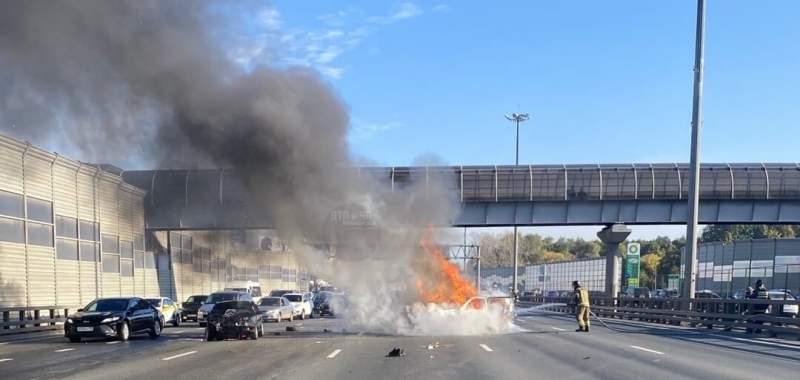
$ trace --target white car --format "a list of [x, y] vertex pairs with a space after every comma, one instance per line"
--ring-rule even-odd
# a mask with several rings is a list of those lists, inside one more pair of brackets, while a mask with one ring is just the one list
[[313, 297], [310, 293], [290, 293], [288, 294], [284, 294], [283, 297], [289, 300], [292, 304], [294, 308], [294, 316], [299, 316], [300, 319], [303, 320], [308, 316], [314, 319], [313, 310], [314, 312]]
[[279, 323], [286, 318], [289, 322], [293, 321], [294, 307], [289, 300], [283, 297], [263, 297], [257, 305], [259, 310], [263, 315], [262, 319], [266, 321], [270, 321], [274, 320]]

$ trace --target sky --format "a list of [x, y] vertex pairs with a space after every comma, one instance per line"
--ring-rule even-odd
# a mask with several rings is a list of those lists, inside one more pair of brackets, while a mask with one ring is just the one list
[[[547, 1], [513, 0], [492, 3], [484, 1], [276, 1], [258, 15], [257, 33], [279, 43], [280, 61], [317, 68], [349, 104], [353, 125], [350, 138], [352, 152], [387, 166], [411, 165], [431, 153], [449, 165], [514, 164], [515, 128], [503, 116], [512, 113], [530, 113], [520, 132], [520, 164], [689, 162], [697, 1]], [[798, 162], [794, 144], [800, 141], [800, 53], [799, 2], [791, 0], [758, 3], [742, 0], [709, 1], [707, 7], [701, 162]], [[522, 228], [527, 233], [594, 239], [599, 227]], [[685, 235], [685, 226], [634, 227], [631, 239]], [[257, 46], [235, 53], [243, 64], [257, 62], [266, 53]]]
[[[519, 164], [608, 164], [689, 162], [697, 0], [644, 1], [636, 0], [582, 0], [560, 1], [509, 0], [494, 3], [475, 0], [394, 1], [348, 0], [270, 0], [242, 26], [250, 37], [231, 47], [229, 55], [246, 68], [259, 63], [307, 66], [318, 70], [350, 107], [352, 126], [349, 138], [352, 154], [386, 166], [404, 166], [436, 161], [451, 165], [514, 164], [515, 128], [503, 115], [528, 112], [530, 119], [521, 125]], [[800, 140], [800, 48], [800, 0], [752, 1], [748, 0], [708, 1], [707, 19], [701, 162], [799, 162], [794, 145]], [[600, 227], [521, 228], [522, 233], [595, 239]], [[685, 226], [634, 227], [631, 239], [650, 239], [663, 234], [674, 238], [685, 235]]]

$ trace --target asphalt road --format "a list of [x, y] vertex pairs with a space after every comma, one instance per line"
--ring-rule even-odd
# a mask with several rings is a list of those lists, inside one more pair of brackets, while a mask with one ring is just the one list
[[[193, 324], [166, 328], [161, 338], [133, 337], [127, 342], [92, 341], [74, 344], [59, 336], [32, 338], [14, 337], [18, 341], [0, 340], [0, 377], [7, 379], [113, 378], [118, 379], [206, 379], [215, 378], [238, 379], [509, 379], [711, 379], [796, 378], [800, 355], [800, 345], [747, 338], [742, 335], [713, 335], [689, 333], [680, 336], [663, 334], [674, 333], [675, 329], [654, 327], [634, 322], [609, 322], [612, 326], [642, 333], [618, 333], [595, 322], [590, 333], [575, 333], [575, 322], [566, 315], [540, 311], [519, 317], [517, 324], [529, 332], [504, 335], [464, 337], [409, 337], [379, 336], [368, 332], [342, 331], [342, 320], [330, 318], [267, 324], [266, 336], [257, 340], [212, 342], [201, 341], [202, 329]], [[395, 346], [405, 351], [404, 357], [385, 357]], [[286, 332], [286, 326], [295, 326], [298, 332]], [[427, 344], [438, 342], [438, 347], [427, 349]]]

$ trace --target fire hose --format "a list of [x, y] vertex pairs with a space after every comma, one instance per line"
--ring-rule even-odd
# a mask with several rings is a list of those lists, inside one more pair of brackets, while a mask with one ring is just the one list
[[755, 317], [761, 316], [756, 314], [741, 318], [737, 318], [734, 323], [721, 330], [711, 331], [697, 331], [693, 330], [689, 331], [648, 331], [625, 329], [616, 328], [609, 325], [603, 321], [604, 318], [599, 317], [590, 309], [589, 314], [603, 326], [613, 331], [621, 333], [643, 334], [654, 335], [694, 335], [701, 334], [712, 335], [730, 331], [733, 327], [743, 325], [749, 320]]

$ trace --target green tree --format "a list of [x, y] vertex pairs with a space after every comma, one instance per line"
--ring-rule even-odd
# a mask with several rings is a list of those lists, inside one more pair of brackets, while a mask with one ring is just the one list
[[737, 240], [772, 238], [789, 238], [796, 237], [800, 231], [799, 226], [783, 225], [709, 225], [704, 227], [700, 237], [700, 241], [705, 242], [717, 242], [730, 243]]

